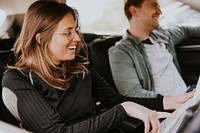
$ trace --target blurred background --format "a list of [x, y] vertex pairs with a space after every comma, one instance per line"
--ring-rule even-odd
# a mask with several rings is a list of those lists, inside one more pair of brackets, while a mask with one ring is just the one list
[[[123, 34], [128, 27], [128, 23], [123, 10], [124, 0], [66, 0], [67, 4], [75, 8], [79, 11], [80, 18], [82, 31], [86, 33], [109, 34]], [[198, 11], [200, 8], [200, 0], [158, 0], [161, 6], [163, 13], [160, 17], [160, 23], [163, 28], [169, 28], [170, 26], [181, 25], [200, 25], [200, 12]], [[18, 30], [17, 28], [21, 26], [24, 14], [30, 4], [36, 0], [0, 0], [0, 38], [7, 38], [10, 36], [16, 36], [11, 33], [16, 31], [14, 30]], [[16, 29], [9, 29], [14, 24]]]

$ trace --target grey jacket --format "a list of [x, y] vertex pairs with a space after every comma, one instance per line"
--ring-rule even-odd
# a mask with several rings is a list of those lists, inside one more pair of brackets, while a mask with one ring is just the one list
[[[114, 81], [119, 92], [123, 95], [131, 97], [137, 97], [150, 98], [157, 97], [158, 94], [156, 93], [154, 89], [154, 85], [152, 76], [151, 69], [149, 62], [144, 50], [144, 43], [141, 42], [136, 38], [130, 35], [128, 31], [127, 32], [120, 41], [116, 43], [116, 45], [110, 48], [108, 52], [109, 56], [110, 65]], [[177, 28], [169, 29], [166, 30], [162, 29], [154, 30], [150, 35], [150, 37], [157, 41], [159, 43], [161, 42], [165, 44], [167, 48], [172, 55], [173, 56], [173, 60], [179, 72], [180, 72], [180, 68], [178, 62], [175, 50], [175, 45], [177, 44], [186, 38], [193, 37], [200, 37], [200, 27], [175, 27]]]

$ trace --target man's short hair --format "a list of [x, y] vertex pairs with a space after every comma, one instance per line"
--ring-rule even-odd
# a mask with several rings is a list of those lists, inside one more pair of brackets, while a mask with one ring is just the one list
[[124, 6], [124, 10], [125, 14], [128, 19], [129, 20], [130, 20], [132, 16], [129, 10], [130, 5], [131, 6], [140, 7], [142, 4], [144, 0], [124, 0], [125, 4]]

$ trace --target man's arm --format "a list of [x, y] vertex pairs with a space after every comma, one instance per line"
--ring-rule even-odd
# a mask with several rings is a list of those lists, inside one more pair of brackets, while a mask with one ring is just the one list
[[[112, 75], [119, 93], [125, 96], [134, 97], [153, 98], [157, 97], [157, 93], [152, 91], [148, 91], [142, 87], [141, 83], [145, 84], [149, 84], [146, 82], [150, 82], [150, 78], [148, 72], [147, 67], [145, 64], [145, 62], [142, 55], [135, 57], [134, 56], [132, 53], [137, 52], [139, 52], [135, 50], [130, 48], [125, 49], [128, 51], [126, 51], [121, 49], [115, 46], [114, 48], [109, 49], [108, 55], [109, 53], [109, 58]], [[139, 79], [139, 76], [142, 77], [143, 77], [143, 79]], [[136, 67], [139, 68], [141, 69], [136, 69]], [[140, 72], [139, 70], [144, 70]]]
[[179, 0], [182, 2], [187, 4], [196, 9], [200, 11], [200, 6], [199, 8], [200, 2], [199, 0]]
[[189, 38], [200, 38], [200, 27], [190, 27], [184, 26], [180, 27], [182, 26], [178, 26], [171, 29], [167, 30], [166, 31], [165, 35], [170, 37], [168, 38], [171, 39], [167, 41], [169, 41], [173, 44], [176, 45], [183, 40]]

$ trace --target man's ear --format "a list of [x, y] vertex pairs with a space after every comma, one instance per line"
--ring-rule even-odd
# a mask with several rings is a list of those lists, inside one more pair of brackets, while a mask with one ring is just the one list
[[39, 33], [37, 33], [35, 37], [35, 38], [38, 44], [39, 43], [40, 45], [41, 41], [41, 34]]
[[137, 17], [138, 16], [136, 8], [137, 7], [131, 6], [129, 7], [129, 11], [132, 15], [133, 16]]

